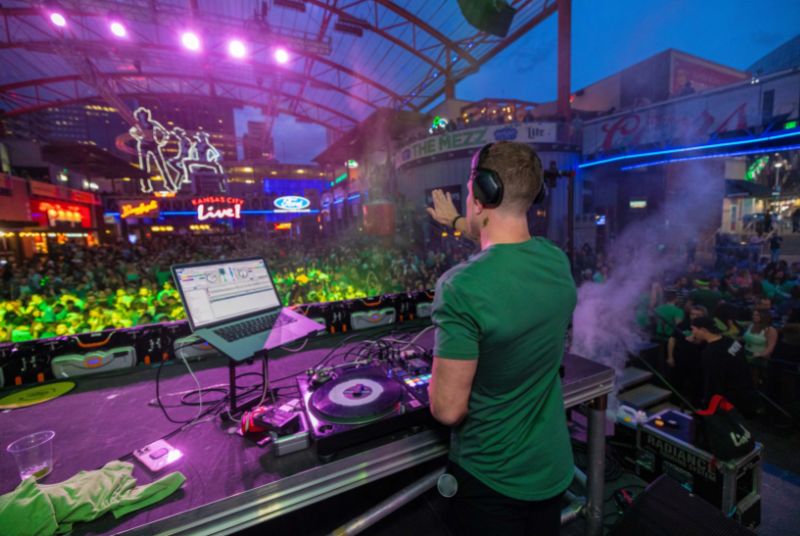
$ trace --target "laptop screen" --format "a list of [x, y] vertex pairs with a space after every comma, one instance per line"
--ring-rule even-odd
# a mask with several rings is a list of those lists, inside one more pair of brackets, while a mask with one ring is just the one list
[[175, 277], [184, 298], [185, 306], [195, 328], [201, 327], [250, 313], [264, 311], [281, 305], [267, 268], [263, 259], [250, 259], [246, 260], [219, 261], [219, 263], [174, 267]]

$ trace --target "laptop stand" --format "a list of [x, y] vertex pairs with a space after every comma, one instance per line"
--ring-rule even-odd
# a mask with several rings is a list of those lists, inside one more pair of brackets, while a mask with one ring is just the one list
[[[239, 412], [249, 409], [257, 404], [261, 397], [257, 396], [239, 406], [237, 398], [236, 369], [240, 362], [230, 359], [228, 360], [229, 370], [229, 395], [230, 403], [229, 414], [234, 415]], [[267, 390], [269, 389], [268, 376], [268, 349], [255, 351], [252, 358], [244, 361], [249, 364], [258, 359], [263, 359], [263, 381]]]

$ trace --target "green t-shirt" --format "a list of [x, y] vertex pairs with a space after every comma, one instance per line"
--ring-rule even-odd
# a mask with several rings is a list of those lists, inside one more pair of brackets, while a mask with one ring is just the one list
[[11, 342], [23, 342], [33, 340], [34, 338], [32, 335], [28, 326], [19, 326], [12, 329], [11, 334]]
[[685, 316], [683, 309], [671, 303], [665, 303], [655, 308], [656, 332], [659, 338], [665, 340], [677, 332], [677, 324], [684, 320]]
[[713, 312], [715, 308], [723, 298], [722, 293], [709, 289], [697, 289], [690, 294], [693, 303], [705, 307], [709, 312]]
[[521, 500], [544, 500], [565, 490], [573, 478], [573, 461], [558, 370], [562, 361], [565, 334], [578, 298], [566, 255], [548, 241], [537, 237], [522, 243], [494, 245], [448, 271], [437, 283], [432, 319], [436, 329], [435, 355], [441, 358], [479, 360], [469, 399], [467, 417], [451, 431], [450, 459], [498, 493]]
[[164, 283], [171, 280], [172, 276], [170, 271], [163, 271], [159, 270], [155, 272], [155, 277], [157, 284], [158, 288], [163, 288]]

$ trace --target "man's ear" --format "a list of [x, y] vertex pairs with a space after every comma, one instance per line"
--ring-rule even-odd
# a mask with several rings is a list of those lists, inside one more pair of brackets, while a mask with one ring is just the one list
[[473, 199], [474, 211], [476, 215], [479, 215], [483, 213], [486, 209], [480, 200], [476, 199]]

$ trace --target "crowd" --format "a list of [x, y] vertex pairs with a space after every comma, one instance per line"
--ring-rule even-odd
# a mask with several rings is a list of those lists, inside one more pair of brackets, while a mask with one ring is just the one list
[[[474, 250], [446, 243], [422, 248], [398, 238], [388, 243], [357, 234], [319, 242], [270, 240], [246, 232], [236, 236], [196, 237], [179, 235], [157, 236], [136, 244], [121, 243], [91, 247], [69, 244], [53, 247], [49, 253], [19, 262], [9, 262], [0, 269], [0, 341], [20, 341], [181, 319], [186, 317], [170, 273], [171, 264], [216, 259], [258, 256], [266, 257], [284, 305], [351, 299], [407, 290], [433, 288], [439, 276]], [[682, 394], [698, 405], [703, 402], [710, 379], [703, 367], [703, 353], [708, 346], [702, 334], [739, 342], [753, 381], [775, 391], [782, 367], [800, 358], [800, 264], [767, 257], [726, 256], [707, 269], [694, 262], [694, 247], [687, 246], [687, 262], [679, 271], [659, 274], [637, 305], [637, 323], [663, 346], [665, 370]], [[615, 274], [614, 260], [586, 245], [577, 251], [574, 265], [577, 282], [603, 283]]]
[[524, 114], [517, 112], [510, 106], [504, 107], [499, 105], [493, 108], [483, 108], [479, 110], [464, 112], [459, 116], [439, 123], [435, 125], [422, 127], [407, 134], [400, 142], [400, 146], [427, 138], [431, 135], [437, 135], [464, 129], [486, 126], [501, 125], [505, 124], [514, 125], [521, 123], [530, 123], [536, 121], [531, 109], [526, 109]]
[[360, 235], [341, 237], [329, 242], [280, 241], [243, 233], [235, 236], [197, 237], [179, 235], [159, 236], [134, 244], [123, 243], [90, 247], [68, 244], [52, 247], [48, 254], [20, 262], [12, 261], [0, 268], [0, 341], [20, 341], [181, 319], [186, 317], [169, 270], [172, 264], [214, 259], [260, 256], [266, 257], [283, 302], [288, 305], [349, 299], [407, 290], [432, 288], [441, 273], [468, 255], [461, 248], [424, 251], [398, 240], [389, 245]]
[[[792, 375], [784, 373], [800, 370], [800, 263], [789, 263], [773, 253], [779, 244], [772, 243], [770, 256], [753, 256], [750, 247], [742, 254], [717, 256], [716, 263], [705, 268], [694, 261], [696, 243], [686, 244], [684, 263], [671, 264], [672, 269], [655, 275], [648, 292], [643, 293], [635, 306], [637, 326], [662, 348], [662, 370], [682, 396], [699, 408], [713, 393], [722, 392], [745, 412], [763, 409], [763, 404], [755, 389], [771, 395], [773, 399], [792, 405], [798, 402]], [[575, 268], [578, 279], [602, 284], [614, 275], [613, 259], [607, 259], [602, 252], [595, 252], [587, 245], [576, 252]]]

